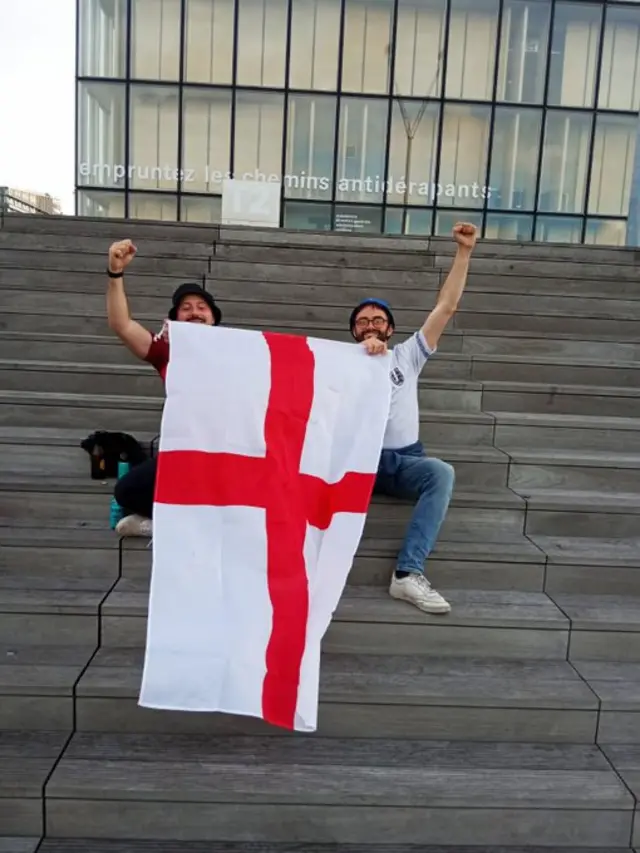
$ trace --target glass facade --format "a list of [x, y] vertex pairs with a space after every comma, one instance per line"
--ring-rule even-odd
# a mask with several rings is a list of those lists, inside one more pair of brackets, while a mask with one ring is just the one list
[[78, 214], [219, 223], [224, 178], [281, 182], [281, 225], [293, 228], [424, 235], [448, 233], [457, 218], [477, 223], [487, 238], [624, 245], [634, 181], [640, 105], [640, 0], [308, 0], [78, 0], [77, 161], [77, 210]]

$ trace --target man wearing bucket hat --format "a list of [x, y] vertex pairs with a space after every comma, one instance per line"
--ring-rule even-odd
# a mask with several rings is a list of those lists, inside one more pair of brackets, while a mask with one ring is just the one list
[[[424, 573], [426, 560], [434, 547], [449, 506], [455, 481], [454, 469], [446, 462], [426, 455], [419, 439], [419, 414], [418, 381], [422, 370], [431, 356], [435, 353], [441, 336], [456, 310], [466, 283], [470, 258], [477, 239], [477, 227], [466, 223], [457, 223], [453, 231], [457, 252], [451, 270], [439, 294], [436, 305], [427, 317], [422, 327], [408, 339], [391, 349], [390, 378], [392, 385], [391, 404], [376, 481], [376, 492], [416, 502], [390, 583], [389, 593], [394, 598], [408, 602], [428, 613], [442, 614], [450, 611], [450, 604], [431, 586]], [[391, 308], [386, 301], [370, 296], [353, 309], [349, 323], [352, 336], [359, 343], [375, 340], [386, 344], [393, 334], [396, 324]]]
[[[153, 366], [164, 383], [169, 359], [169, 342], [166, 322], [161, 331], [155, 335], [131, 317], [123, 283], [124, 271], [136, 254], [136, 248], [129, 239], [112, 244], [109, 250], [107, 302], [107, 314], [109, 327], [135, 356]], [[157, 464], [156, 456], [134, 467], [116, 483], [114, 494], [116, 501], [124, 510], [126, 514], [118, 523], [115, 530], [122, 536], [151, 536], [153, 502]], [[168, 316], [168, 320], [216, 325], [221, 323], [222, 313], [213, 296], [197, 283], [184, 283], [175, 290]]]

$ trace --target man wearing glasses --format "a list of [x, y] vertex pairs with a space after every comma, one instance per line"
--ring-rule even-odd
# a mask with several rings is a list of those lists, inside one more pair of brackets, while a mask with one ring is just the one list
[[[426, 559], [434, 548], [452, 496], [455, 474], [452, 466], [438, 459], [426, 456], [419, 438], [418, 379], [427, 361], [436, 351], [440, 337], [456, 311], [466, 283], [470, 258], [477, 239], [476, 226], [459, 222], [452, 231], [458, 249], [451, 270], [439, 294], [436, 305], [427, 317], [423, 326], [408, 339], [392, 348], [390, 374], [392, 385], [391, 404], [376, 481], [376, 492], [416, 502], [388, 591], [393, 598], [409, 602], [425, 612], [441, 614], [450, 612], [450, 604], [431, 586], [424, 573]], [[377, 341], [386, 345], [394, 332], [395, 322], [390, 306], [383, 300], [371, 298], [363, 301], [353, 311], [350, 318], [350, 332], [357, 342]], [[368, 349], [375, 355], [378, 351], [369, 344]]]

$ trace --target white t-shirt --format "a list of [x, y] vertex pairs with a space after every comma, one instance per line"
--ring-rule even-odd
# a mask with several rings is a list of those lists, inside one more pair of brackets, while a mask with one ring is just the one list
[[408, 446], [419, 440], [419, 419], [418, 378], [428, 359], [436, 351], [429, 348], [421, 329], [405, 341], [391, 348], [391, 360], [390, 377], [392, 384], [390, 411], [383, 442], [383, 449], [396, 449]]

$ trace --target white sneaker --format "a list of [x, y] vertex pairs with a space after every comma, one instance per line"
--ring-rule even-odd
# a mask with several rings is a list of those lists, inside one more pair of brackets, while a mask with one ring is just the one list
[[116, 526], [115, 530], [120, 536], [127, 537], [152, 537], [152, 520], [135, 514], [124, 517], [120, 520]]
[[419, 609], [427, 613], [442, 614], [450, 612], [451, 606], [439, 593], [432, 588], [430, 583], [422, 574], [412, 573], [403, 578], [397, 578], [394, 571], [389, 589], [390, 596], [395, 599], [405, 601], [414, 605]]

